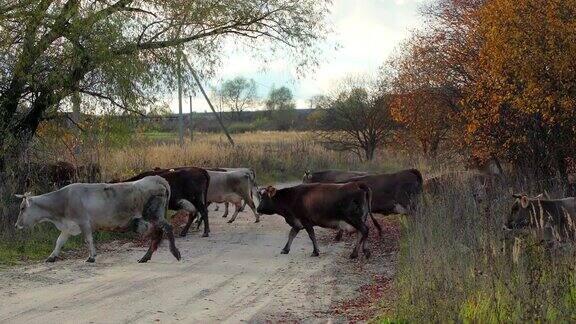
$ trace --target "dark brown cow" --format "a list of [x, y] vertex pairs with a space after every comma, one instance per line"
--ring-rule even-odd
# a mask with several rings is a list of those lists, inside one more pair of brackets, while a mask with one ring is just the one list
[[45, 183], [49, 181], [50, 186], [60, 188], [69, 184], [76, 182], [76, 169], [73, 164], [64, 161], [60, 161], [55, 163], [29, 163], [28, 168], [28, 182], [41, 183]]
[[305, 183], [333, 183], [344, 182], [352, 178], [360, 176], [368, 175], [368, 172], [351, 171], [333, 170], [327, 170], [312, 172], [309, 170], [307, 170], [304, 175], [302, 182]]
[[208, 219], [207, 202], [207, 194], [210, 181], [210, 177], [207, 171], [201, 168], [187, 167], [188, 168], [170, 169], [164, 169], [156, 168], [152, 171], [142, 173], [124, 181], [134, 181], [152, 175], [157, 175], [162, 177], [167, 180], [170, 185], [171, 193], [168, 208], [172, 210], [185, 210], [188, 214], [188, 221], [179, 236], [186, 236], [192, 223], [196, 216], [196, 212], [199, 212], [204, 223], [204, 228], [203, 237], [208, 237], [210, 232]]
[[314, 226], [345, 230], [355, 230], [359, 232], [358, 239], [350, 258], [356, 258], [361, 245], [366, 258], [370, 257], [370, 252], [366, 245], [369, 230], [365, 223], [368, 215], [372, 216], [370, 210], [371, 191], [367, 186], [361, 183], [337, 184], [316, 184], [304, 184], [289, 188], [281, 189], [270, 187], [260, 190], [261, 200], [257, 209], [259, 213], [271, 215], [276, 214], [283, 216], [285, 220], [291, 227], [288, 240], [281, 253], [288, 254], [293, 240], [301, 229], [305, 229], [313, 243], [313, 251], [312, 256], [318, 256], [319, 252], [314, 230]]
[[389, 174], [379, 174], [362, 176], [352, 178], [344, 182], [360, 182], [364, 183], [372, 190], [373, 196], [371, 208], [372, 212], [385, 215], [394, 214], [406, 214], [411, 209], [414, 197], [422, 192], [423, 181], [421, 173], [415, 169], [411, 169]]

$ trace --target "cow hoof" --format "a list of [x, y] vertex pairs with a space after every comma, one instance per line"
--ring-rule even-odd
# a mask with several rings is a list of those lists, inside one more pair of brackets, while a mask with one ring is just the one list
[[315, 251], [316, 252], [314, 252], [310, 255], [313, 257], [319, 257], [319, 253]]
[[95, 262], [95, 258], [91, 257], [90, 257], [85, 261], [88, 263], [94, 263]]
[[289, 252], [289, 250], [287, 250], [283, 249], [282, 251], [281, 249], [281, 254], [288, 254]]
[[259, 223], [260, 221], [260, 219], [256, 219], [255, 222], [255, 223]]
[[359, 256], [358, 255], [357, 253], [353, 253], [350, 255], [350, 259], [355, 259]]
[[187, 233], [183, 232], [182, 232], [178, 235], [181, 237], [186, 237], [187, 235]]
[[55, 257], [49, 257], [44, 261], [47, 263], [53, 263], [58, 259]]
[[203, 233], [202, 237], [209, 237], [209, 234], [207, 233]]
[[142, 258], [138, 260], [138, 263], [146, 263], [150, 260], [146, 258]]
[[175, 257], [179, 262], [181, 259], [181, 254], [179, 250], [177, 250], [173, 253]]
[[229, 224], [233, 222], [235, 220], [231, 219], [226, 223], [230, 223]]
[[366, 250], [365, 252], [364, 250], [364, 254], [367, 259], [369, 259], [371, 256], [371, 252], [369, 250]]

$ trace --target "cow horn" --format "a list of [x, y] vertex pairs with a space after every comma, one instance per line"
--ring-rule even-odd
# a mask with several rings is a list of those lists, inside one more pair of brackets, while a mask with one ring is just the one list
[[523, 196], [520, 194], [512, 194], [512, 197], [515, 198], [520, 198]]
[[16, 197], [20, 199], [25, 199], [29, 198], [33, 196], [33, 193], [31, 192], [27, 192], [23, 194], [15, 194]]

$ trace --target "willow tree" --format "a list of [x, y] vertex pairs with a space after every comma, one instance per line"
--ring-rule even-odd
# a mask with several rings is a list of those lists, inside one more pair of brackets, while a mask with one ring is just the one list
[[157, 96], [173, 91], [176, 79], [174, 69], [178, 52], [182, 51], [193, 66], [209, 74], [217, 68], [223, 45], [245, 41], [266, 59], [281, 49], [283, 56], [289, 55], [300, 69], [306, 69], [315, 64], [320, 42], [327, 32], [325, 19], [331, 0], [205, 0], [201, 1], [171, 0], [0, 0], [0, 149], [2, 166], [10, 158], [17, 158], [26, 147], [42, 120], [68, 104], [71, 94], [80, 93], [82, 97], [129, 111], [139, 110]]

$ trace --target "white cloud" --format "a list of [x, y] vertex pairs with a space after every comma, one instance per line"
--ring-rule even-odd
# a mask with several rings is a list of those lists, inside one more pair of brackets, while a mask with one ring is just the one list
[[[307, 99], [314, 95], [327, 92], [337, 80], [351, 73], [374, 72], [408, 35], [410, 30], [416, 28], [421, 22], [418, 16], [417, 9], [422, 2], [431, 0], [335, 0], [331, 16], [335, 33], [333, 37], [340, 46], [340, 50], [333, 50], [334, 44], [325, 44], [320, 64], [317, 70], [299, 79], [289, 61], [280, 57], [264, 64], [233, 44], [229, 44], [218, 76], [210, 83], [240, 75], [255, 79], [259, 88], [259, 95], [265, 97], [272, 87], [287, 86], [293, 90], [299, 108], [307, 107]], [[208, 107], [203, 98], [198, 97], [193, 100], [194, 111], [206, 111]], [[177, 102], [175, 93], [171, 106], [174, 112], [178, 110]]]

